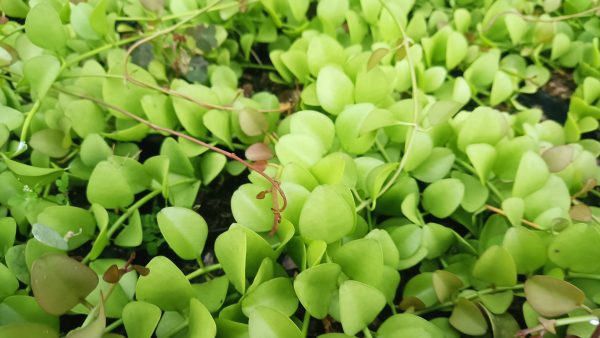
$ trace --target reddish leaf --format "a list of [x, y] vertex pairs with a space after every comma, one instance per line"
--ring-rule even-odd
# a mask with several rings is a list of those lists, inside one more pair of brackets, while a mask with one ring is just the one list
[[147, 276], [150, 272], [150, 269], [146, 267], [138, 265], [132, 265], [132, 269], [136, 271], [139, 275], [143, 276]]
[[249, 146], [245, 151], [245, 155], [248, 160], [255, 161], [264, 161], [269, 160], [273, 158], [273, 153], [271, 149], [267, 145], [263, 143], [256, 143]]

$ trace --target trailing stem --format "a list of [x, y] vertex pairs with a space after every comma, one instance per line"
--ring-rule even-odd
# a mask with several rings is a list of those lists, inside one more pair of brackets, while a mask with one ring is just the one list
[[281, 196], [283, 205], [279, 206], [279, 202], [276, 194], [273, 194], [273, 206], [272, 210], [274, 218], [271, 234], [275, 233], [281, 220], [281, 213], [287, 206], [287, 199], [280, 185], [276, 180], [254, 165], [243, 159], [234, 153], [227, 151], [197, 139], [189, 135], [164, 127], [155, 124], [124, 109], [104, 101], [88, 95], [71, 92], [63, 89], [57, 89], [57, 90], [69, 95], [75, 96], [84, 99], [89, 100], [105, 107], [112, 109], [157, 131], [164, 132], [179, 137], [223, 155], [242, 164], [249, 169], [256, 172], [267, 180], [272, 186], [275, 191]]

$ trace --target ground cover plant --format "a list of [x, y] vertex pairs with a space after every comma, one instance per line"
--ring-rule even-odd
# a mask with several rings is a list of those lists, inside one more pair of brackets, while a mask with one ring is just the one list
[[600, 333], [600, 237], [598, 121], [600, 117], [600, 7], [596, 0], [424, 0], [122, 0], [0, 0], [0, 157], [0, 337], [252, 337], [527, 337], [598, 337]]

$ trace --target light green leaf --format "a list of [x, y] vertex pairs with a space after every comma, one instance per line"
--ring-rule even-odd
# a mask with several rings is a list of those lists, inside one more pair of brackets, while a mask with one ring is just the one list
[[283, 337], [290, 338], [301, 338], [302, 336], [301, 331], [291, 319], [278, 311], [264, 307], [258, 307], [252, 314], [249, 319], [248, 325], [249, 329], [249, 338], [279, 338]]
[[460, 180], [451, 178], [450, 178], [437, 181], [429, 185], [423, 192], [423, 207], [433, 215], [439, 218], [445, 218], [452, 214], [458, 207], [463, 199], [465, 187]]
[[[60, 73], [60, 63], [54, 56], [48, 55], [41, 55], [28, 60], [24, 63], [23, 70], [24, 76], [30, 85], [32, 95], [38, 99], [38, 100], [44, 98], [46, 94]], [[45, 8], [46, 5], [42, 4], [36, 7], [44, 6]]]
[[346, 334], [353, 335], [359, 332], [373, 321], [384, 307], [386, 303], [384, 295], [377, 289], [369, 285], [357, 281], [347, 280], [340, 285], [339, 295], [341, 320], [343, 329]]
[[340, 68], [333, 66], [325, 66], [319, 71], [316, 82], [316, 87], [317, 97], [324, 110], [333, 115], [337, 115], [341, 113], [345, 106], [353, 103], [354, 99], [354, 86], [352, 82], [344, 72]]
[[474, 277], [498, 287], [506, 287], [515, 286], [517, 279], [517, 272], [515, 263], [509, 252], [503, 247], [496, 245], [492, 245], [482, 254], [473, 267], [473, 275]]
[[25, 30], [28, 38], [36, 45], [42, 48], [57, 51], [61, 50], [66, 44], [67, 37], [60, 18], [59, 14], [51, 4], [46, 2], [41, 2], [30, 10], [25, 21]]
[[136, 289], [136, 296], [137, 300], [154, 304], [163, 310], [174, 310], [187, 308], [189, 305], [189, 301], [193, 296], [193, 290], [189, 282], [179, 268], [170, 260], [163, 256], [155, 256], [146, 266], [151, 272], [146, 276], [140, 276], [137, 282]]
[[152, 335], [160, 319], [161, 313], [160, 309], [156, 305], [149, 303], [138, 301], [133, 301], [124, 306], [122, 316], [124, 325], [129, 338], [150, 338]]
[[327, 316], [332, 297], [337, 288], [337, 281], [341, 270], [340, 266], [334, 263], [324, 263], [310, 268], [298, 274], [294, 280], [294, 289], [301, 304], [314, 318], [321, 319]]
[[176, 253], [179, 257], [189, 260], [197, 259], [201, 256], [208, 233], [208, 227], [204, 219], [199, 214], [189, 209], [178, 207], [168, 207], [162, 209], [157, 215], [157, 219], [158, 225], [162, 234], [169, 245]]

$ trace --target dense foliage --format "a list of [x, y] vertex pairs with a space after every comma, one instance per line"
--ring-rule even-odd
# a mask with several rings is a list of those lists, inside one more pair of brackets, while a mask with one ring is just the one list
[[[600, 331], [600, 214], [598, 189], [600, 144], [596, 139], [600, 115], [600, 10], [597, 0], [427, 0], [88, 0], [1, 0], [0, 53], [0, 337], [252, 337], [433, 337], [538, 335], [590, 337]], [[208, 190], [212, 199], [230, 199], [234, 224], [223, 230], [196, 210], [207, 210], [198, 197]], [[226, 187], [243, 182], [230, 197]]]

